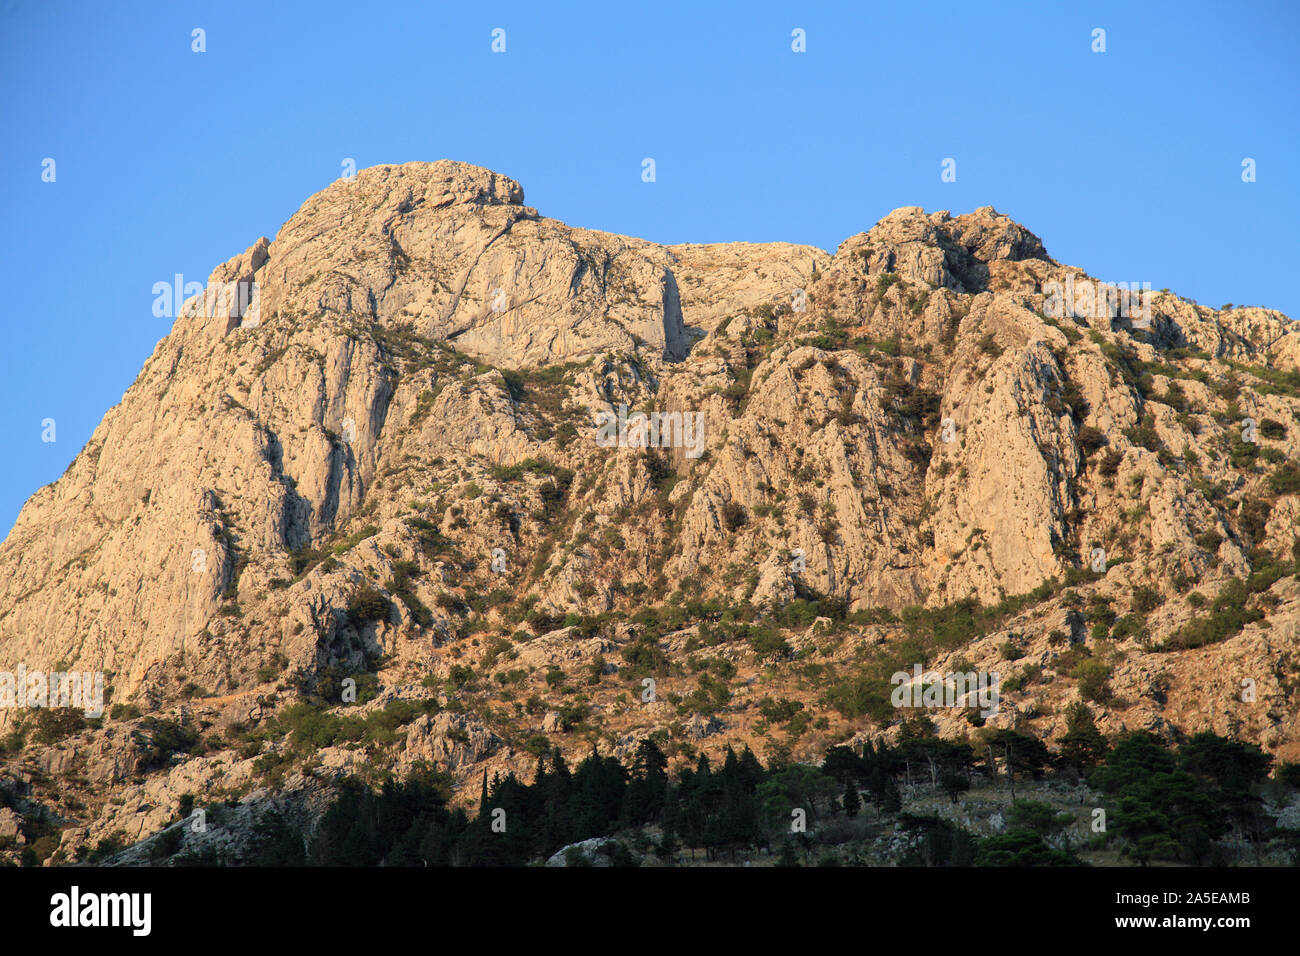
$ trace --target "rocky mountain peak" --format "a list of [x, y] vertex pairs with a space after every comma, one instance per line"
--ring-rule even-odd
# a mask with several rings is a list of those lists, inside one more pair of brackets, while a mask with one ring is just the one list
[[[1102, 727], [1233, 729], [1280, 753], [1296, 751], [1300, 544], [1300, 338], [1288, 317], [1264, 308], [1209, 309], [1165, 291], [1150, 294], [1145, 317], [1117, 312], [1084, 271], [1055, 262], [1034, 234], [988, 206], [960, 216], [903, 206], [834, 252], [788, 243], [659, 244], [566, 225], [525, 206], [520, 185], [486, 169], [446, 161], [369, 168], [312, 196], [270, 242], [263, 238], [213, 271], [212, 285], [256, 284], [255, 301], [188, 305], [64, 475], [32, 496], [0, 550], [0, 672], [65, 667], [105, 672], [112, 702], [245, 730], [249, 713], [329, 698], [348, 674], [396, 701], [436, 691], [459, 702], [456, 721], [427, 722], [406, 760], [432, 754], [465, 773], [528, 768], [532, 734], [563, 744], [578, 719], [619, 738], [674, 726], [713, 691], [684, 662], [747, 675], [716, 708], [739, 738], [759, 725], [752, 683], [770, 681], [826, 720], [811, 749], [865, 730], [890, 666], [959, 664], [1016, 675], [1001, 721], [1059, 735], [1089, 658], [1110, 676], [1097, 718]], [[653, 672], [677, 699], [636, 710], [618, 697]], [[579, 667], [587, 677], [557, 701], [553, 684]], [[946, 734], [966, 732], [961, 712], [935, 718]], [[205, 756], [203, 773], [224, 781], [233, 770]], [[626, 427], [640, 412], [655, 413], [653, 431]], [[1072, 301], [1060, 309], [1052, 286], [1069, 283]], [[131, 768], [103, 767], [118, 782]]]
[[443, 161], [371, 168], [337, 182], [308, 200], [280, 231], [253, 279], [260, 285], [262, 313], [353, 316], [444, 341], [488, 363], [512, 368], [584, 358], [642, 343], [669, 357], [680, 357], [685, 347], [678, 293], [668, 252], [653, 244], [565, 226], [523, 205], [523, 190], [514, 180], [468, 164]]
[[869, 274], [896, 273], [919, 282], [966, 292], [982, 292], [988, 285], [990, 263], [1034, 259], [1054, 264], [1038, 238], [1018, 223], [989, 206], [954, 218], [946, 210], [927, 215], [921, 207], [899, 207], [883, 218], [871, 230], [846, 239], [837, 250], [837, 258], [853, 255], [861, 256]]

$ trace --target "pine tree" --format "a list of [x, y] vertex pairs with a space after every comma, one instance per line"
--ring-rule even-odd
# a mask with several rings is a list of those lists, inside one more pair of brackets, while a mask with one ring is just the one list
[[1080, 772], [1086, 772], [1098, 764], [1104, 756], [1108, 746], [1105, 738], [1096, 726], [1091, 710], [1081, 701], [1077, 701], [1068, 708], [1066, 714], [1067, 732], [1060, 738], [1060, 755], [1062, 760]]
[[862, 806], [862, 802], [858, 791], [856, 782], [851, 780], [846, 786], [843, 801], [844, 809], [847, 816], [851, 819], [855, 818], [858, 814]]
[[882, 812], [890, 814], [898, 813], [902, 808], [902, 802], [901, 793], [895, 779], [891, 776], [886, 776], [884, 780], [884, 785], [881, 792], [880, 805]]
[[755, 789], [766, 778], [766, 773], [760, 761], [747, 744], [739, 757], [740, 774], [746, 785], [751, 789]]
[[851, 780], [858, 780], [864, 772], [863, 760], [847, 746], [840, 745], [830, 748], [826, 753], [822, 767], [823, 773], [834, 777], [842, 783], [847, 783]]
[[637, 826], [659, 819], [663, 812], [668, 780], [666, 771], [667, 759], [653, 741], [644, 738], [639, 745], [634, 758], [629, 782], [624, 795], [620, 819], [624, 827]]

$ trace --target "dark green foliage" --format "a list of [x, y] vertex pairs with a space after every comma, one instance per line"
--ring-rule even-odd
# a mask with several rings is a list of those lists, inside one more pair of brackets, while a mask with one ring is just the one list
[[960, 866], [971, 866], [975, 861], [977, 842], [971, 834], [954, 823], [934, 815], [917, 815], [902, 812], [898, 819], [899, 828], [909, 837], [909, 847], [904, 851], [901, 861], [904, 865], [937, 867]]
[[1153, 589], [1143, 586], [1138, 586], [1133, 589], [1132, 598], [1133, 606], [1136, 611], [1143, 614], [1149, 613], [1165, 602], [1162, 595]]
[[111, 857], [126, 848], [125, 831], [117, 830], [101, 840], [89, 852], [86, 856], [85, 862], [95, 864]]
[[1246, 607], [1249, 593], [1246, 582], [1234, 578], [1225, 584], [1212, 604], [1209, 615], [1194, 618], [1169, 638], [1166, 644], [1167, 649], [1180, 650], [1204, 646], [1222, 641], [1238, 633], [1247, 624], [1260, 619], [1265, 615], [1259, 609]]
[[326, 555], [324, 551], [307, 546], [290, 551], [290, 567], [295, 580], [304, 576], [324, 559]]
[[1220, 737], [1210, 732], [1202, 732], [1193, 736], [1178, 749], [1179, 760], [1183, 769], [1222, 791], [1237, 794], [1245, 793], [1268, 777], [1273, 758], [1257, 746]]
[[[716, 770], [704, 754], [672, 782], [667, 759], [654, 739], [642, 740], [628, 766], [594, 751], [574, 769], [540, 737], [535, 780], [484, 778], [476, 817], [447, 810], [449, 778], [425, 774], [375, 790], [355, 782], [345, 784], [314, 835], [304, 859], [322, 865], [389, 866], [518, 866], [544, 860], [570, 844], [656, 823], [663, 834], [654, 851], [668, 861], [684, 850], [716, 861], [758, 847], [784, 846], [782, 865], [797, 865], [796, 845], [810, 846], [803, 835], [789, 842], [792, 811], [802, 811], [813, 834], [820, 819], [860, 815], [864, 788], [881, 813], [894, 814], [908, 845], [900, 863], [932, 866], [1079, 866], [1063, 830], [1073, 817], [1044, 802], [1015, 799], [1014, 778], [1041, 775], [1053, 764], [1089, 771], [1089, 784], [1105, 793], [1103, 802], [1122, 851], [1136, 861], [1206, 862], [1222, 858], [1221, 839], [1231, 831], [1252, 843], [1272, 837], [1271, 820], [1263, 814], [1258, 792], [1269, 771], [1270, 757], [1255, 747], [1204, 734], [1194, 736], [1175, 752], [1149, 733], [1122, 737], [1109, 755], [1087, 707], [1077, 703], [1066, 712], [1067, 732], [1055, 761], [1040, 739], [1008, 729], [982, 733], [978, 755], [968, 743], [939, 738], [924, 717], [903, 722], [896, 746], [867, 744], [861, 752], [842, 746], [829, 749], [820, 768], [775, 757], [766, 769], [750, 751], [728, 750]], [[928, 782], [957, 799], [980, 762], [1006, 771], [1014, 787], [1006, 832], [982, 841], [940, 816], [903, 812], [898, 781]], [[263, 842], [267, 861], [293, 861], [302, 837], [282, 820], [269, 825]], [[638, 837], [606, 843], [600, 850], [616, 867], [636, 864], [627, 846], [651, 847]], [[1300, 771], [1284, 765], [1276, 778], [1300, 785]], [[782, 702], [767, 701], [775, 716]], [[319, 742], [309, 733], [303, 744]]]
[[789, 721], [797, 714], [804, 709], [804, 703], [783, 698], [774, 701], [770, 698], [763, 698], [759, 703], [759, 710], [764, 719], [772, 723], [784, 723]]
[[1072, 767], [1077, 771], [1087, 771], [1096, 765], [1105, 755], [1109, 744], [1096, 726], [1091, 710], [1083, 702], [1075, 702], [1066, 711], [1067, 732], [1060, 738], [1059, 760], [1066, 766]]
[[[891, 674], [900, 671], [910, 671], [914, 663], [930, 660], [944, 652], [954, 650], [999, 628], [1006, 619], [1053, 596], [1061, 585], [1054, 579], [1027, 593], [1007, 598], [997, 605], [983, 606], [970, 598], [937, 608], [915, 606], [904, 610], [901, 616], [905, 639], [893, 641], [858, 669], [837, 679], [827, 690], [826, 703], [850, 719], [866, 716], [885, 723], [898, 716], [891, 702]], [[898, 619], [888, 612], [880, 614], [859, 611], [848, 618], [854, 624], [895, 623]]]
[[787, 840], [782, 844], [782, 848], [777, 860], [776, 866], [782, 868], [793, 868], [801, 866], [800, 862], [792, 841]]
[[441, 553], [448, 553], [454, 550], [454, 543], [443, 536], [436, 525], [427, 519], [417, 516], [412, 516], [404, 519], [404, 523], [417, 531], [417, 540], [423, 554], [431, 557]]
[[1122, 616], [1116, 620], [1110, 634], [1111, 638], [1118, 641], [1131, 637], [1141, 637], [1145, 632], [1145, 619], [1142, 615], [1134, 613]]
[[1239, 523], [1242, 532], [1254, 541], [1261, 541], [1265, 534], [1266, 526], [1272, 507], [1270, 503], [1261, 499], [1252, 497], [1247, 497], [1242, 500], [1238, 513]]
[[1014, 793], [1014, 781], [1017, 774], [1028, 774], [1035, 778], [1041, 777], [1043, 770], [1051, 763], [1051, 758], [1043, 742], [1037, 738], [1027, 734], [1007, 729], [999, 729], [989, 737], [988, 746], [994, 760], [1001, 760], [1012, 784]]
[[394, 574], [385, 584], [386, 588], [403, 602], [417, 623], [422, 626], [427, 626], [433, 623], [433, 614], [414, 592], [413, 578], [418, 577], [420, 573], [419, 565], [412, 561], [399, 561], [394, 564]]
[[1274, 771], [1274, 778], [1289, 788], [1300, 790], [1300, 762], [1281, 762]]
[[825, 774], [845, 784], [852, 782], [858, 783], [863, 782], [868, 778], [869, 767], [864, 758], [846, 746], [834, 746], [827, 751], [821, 770]]
[[[346, 713], [340, 716], [307, 703], [293, 704], [274, 717], [274, 729], [287, 738], [297, 754], [307, 754], [318, 749], [343, 743], [360, 741], [390, 743], [397, 739], [397, 728], [403, 726], [422, 714], [435, 714], [441, 709], [436, 700], [430, 698], [417, 700], [402, 699], [390, 701], [383, 709], [371, 711], [364, 718]], [[362, 702], [363, 695], [358, 684], [358, 702]]]
[[83, 711], [77, 708], [42, 708], [35, 711], [34, 726], [30, 732], [32, 741], [41, 744], [53, 744], [84, 729], [88, 725]]
[[132, 735], [138, 749], [141, 769], [146, 771], [166, 766], [174, 755], [181, 753], [196, 753], [200, 750], [198, 730], [190, 725], [149, 717], [143, 720]]
[[1154, 418], [1148, 413], [1138, 425], [1125, 430], [1124, 434], [1128, 440], [1134, 444], [1152, 451], [1159, 451], [1163, 446], [1155, 426]]
[[653, 485], [661, 499], [666, 499], [678, 480], [678, 476], [674, 470], [668, 457], [661, 451], [653, 449], [646, 449], [643, 453], [641, 460]]
[[1293, 462], [1287, 461], [1277, 468], [1268, 478], [1268, 485], [1271, 492], [1276, 495], [1283, 495], [1300, 494], [1300, 466]]
[[625, 826], [636, 826], [657, 821], [662, 817], [669, 794], [669, 780], [667, 772], [667, 758], [652, 740], [646, 739], [641, 741], [634, 756], [620, 814], [620, 825]]
[[1033, 800], [1018, 800], [1012, 804], [1008, 810], [1007, 819], [1011, 829], [1027, 830], [1041, 837], [1050, 837], [1058, 833], [1074, 819], [1070, 814], [1060, 812], [1049, 804]]
[[664, 677], [668, 675], [670, 663], [667, 655], [659, 646], [657, 642], [643, 636], [636, 641], [623, 647], [619, 652], [627, 664], [620, 671], [620, 675], [636, 682], [646, 677]]
[[159, 862], [175, 856], [182, 846], [184, 835], [182, 827], [173, 826], [159, 834], [150, 849], [150, 857], [152, 861]]
[[952, 770], [944, 770], [939, 774], [938, 781], [941, 788], [949, 797], [954, 804], [958, 803], [961, 795], [970, 789], [971, 784], [968, 775]]
[[1108, 682], [1112, 669], [1102, 662], [1091, 658], [1079, 662], [1070, 672], [1070, 676], [1077, 681], [1080, 696], [1089, 701], [1102, 702], [1110, 698], [1111, 693]]
[[751, 646], [760, 656], [787, 659], [792, 655], [793, 651], [789, 644], [774, 628], [766, 627], [755, 627], [750, 630], [749, 637], [749, 642]]
[[1239, 743], [1205, 732], [1193, 736], [1175, 753], [1150, 733], [1135, 732], [1120, 739], [1105, 764], [1090, 773], [1089, 784], [1103, 789], [1114, 807], [1112, 828], [1126, 841], [1122, 852], [1143, 864], [1160, 859], [1204, 864], [1215, 856], [1215, 842], [1232, 828], [1251, 841], [1268, 838], [1272, 827], [1261, 812], [1257, 787], [1267, 776], [1271, 758], [1253, 745]]
[[1264, 437], [1273, 440], [1281, 440], [1285, 438], [1287, 434], [1287, 429], [1284, 424], [1273, 419], [1265, 418], [1259, 423], [1259, 433]]
[[1300, 397], [1300, 372], [1296, 371], [1249, 365], [1224, 358], [1223, 362], [1235, 370], [1247, 373], [1259, 380], [1251, 385], [1260, 394], [1273, 394]]
[[[662, 820], [667, 847], [673, 845], [679, 833], [712, 856], [757, 844], [761, 838], [755, 793], [766, 772], [748, 749], [741, 756], [729, 751], [721, 772], [713, 773], [704, 759], [673, 788], [669, 783], [664, 756], [652, 741], [642, 741], [629, 772], [614, 757], [589, 756], [571, 773], [558, 751], [539, 760], [535, 781], [527, 786], [511, 775], [484, 785], [479, 815], [472, 820], [446, 810], [446, 780], [420, 780], [386, 784], [378, 794], [353, 781], [343, 785], [336, 802], [325, 815], [310, 848], [310, 859], [318, 865], [520, 865], [549, 856], [568, 844], [611, 834], [617, 828]], [[624, 847], [608, 848], [613, 865], [632, 865], [634, 860]], [[494, 819], [504, 823], [504, 830], [493, 828]]]
[[321, 819], [307, 853], [308, 860], [316, 866], [375, 866], [381, 863], [392, 866], [449, 865], [460, 862], [452, 852], [465, 837], [469, 824], [462, 810], [450, 814], [446, 808], [446, 789], [438, 781], [418, 778], [404, 783], [388, 783], [377, 794], [356, 781], [345, 781], [335, 802]]
[[862, 804], [861, 798], [856, 783], [850, 783], [846, 785], [843, 800], [843, 806], [846, 816], [851, 819], [855, 818], [861, 810]]
[[374, 525], [368, 525], [347, 536], [341, 541], [333, 546], [331, 550], [335, 555], [340, 555], [350, 550], [362, 541], [374, 536], [380, 530]]
[[[451, 865], [520, 865], [549, 856], [569, 844], [657, 821], [664, 828], [660, 854], [671, 855], [681, 840], [714, 858], [768, 842], [759, 823], [758, 793], [770, 775], [748, 749], [739, 754], [728, 750], [722, 768], [715, 772], [703, 756], [694, 770], [683, 771], [676, 787], [669, 782], [666, 758], [650, 739], [640, 744], [629, 771], [613, 758], [593, 753], [571, 773], [558, 751], [540, 756], [534, 782], [526, 785], [512, 775], [484, 784], [477, 818], [446, 811], [447, 782], [446, 778], [413, 779], [405, 783], [388, 783], [378, 793], [354, 781], [344, 784], [334, 805], [325, 814], [309, 849], [308, 859], [319, 865], [388, 866]], [[609, 846], [606, 851], [614, 865], [632, 865], [635, 861], [624, 846]], [[834, 783], [813, 768], [801, 767], [800, 775], [834, 788]], [[810, 794], [795, 786], [801, 800], [825, 799], [816, 786]], [[282, 848], [291, 848], [291, 838], [278, 840]], [[494, 819], [504, 823], [504, 830], [492, 828]], [[776, 786], [772, 792], [784, 794], [789, 787]]]
[[348, 620], [355, 627], [360, 628], [371, 622], [387, 620], [391, 607], [389, 600], [378, 590], [367, 584], [360, 587], [351, 597], [347, 611]]
[[301, 830], [289, 822], [281, 812], [273, 809], [260, 819], [254, 828], [253, 852], [246, 864], [253, 866], [280, 867], [301, 866], [306, 863], [305, 840]]
[[1077, 866], [1081, 863], [1073, 854], [1051, 847], [1040, 834], [1027, 829], [1012, 829], [1006, 833], [980, 840], [974, 859], [975, 865], [985, 867], [1012, 867]]

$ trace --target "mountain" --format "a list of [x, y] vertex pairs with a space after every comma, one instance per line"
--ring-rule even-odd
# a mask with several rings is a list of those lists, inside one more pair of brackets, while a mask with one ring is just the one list
[[[184, 794], [318, 793], [330, 776], [442, 766], [471, 799], [484, 772], [527, 774], [546, 747], [627, 754], [654, 731], [682, 758], [742, 743], [814, 758], [832, 744], [897, 733], [890, 674], [922, 667], [1001, 674], [1001, 706], [986, 719], [956, 706], [929, 713], [942, 736], [968, 735], [985, 723], [1059, 740], [1071, 702], [1088, 702], [1103, 732], [1143, 729], [1171, 739], [1205, 729], [1255, 742], [1281, 760], [1299, 760], [1300, 336], [1287, 316], [1262, 307], [1207, 308], [1162, 289], [1128, 300], [1049, 256], [1038, 237], [989, 206], [961, 216], [902, 207], [834, 252], [787, 243], [661, 244], [568, 226], [525, 206], [521, 185], [487, 169], [443, 161], [370, 168], [315, 194], [279, 231], [214, 269], [207, 289], [256, 292], [190, 298], [131, 386], [60, 479], [33, 495], [0, 550], [0, 671], [103, 671], [110, 700], [105, 718], [65, 724], [0, 707], [10, 792], [58, 817], [63, 851], [147, 836], [173, 818]], [[609, 426], [641, 411], [663, 415], [654, 448]]]

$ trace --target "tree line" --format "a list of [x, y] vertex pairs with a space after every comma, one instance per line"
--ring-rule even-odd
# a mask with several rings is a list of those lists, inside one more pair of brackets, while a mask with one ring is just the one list
[[[1096, 847], [1108, 842], [1139, 865], [1163, 860], [1202, 864], [1228, 861], [1225, 837], [1261, 852], [1275, 839], [1300, 854], [1300, 831], [1278, 830], [1260, 795], [1265, 784], [1289, 790], [1300, 787], [1300, 764], [1283, 764], [1268, 780], [1273, 758], [1253, 745], [1202, 732], [1173, 746], [1149, 733], [1131, 733], [1110, 741], [1098, 732], [1085, 705], [1074, 707], [1058, 753], [1033, 736], [1009, 730], [984, 731], [966, 742], [940, 739], [924, 719], [905, 722], [896, 742], [831, 747], [819, 767], [775, 758], [767, 767], [748, 749], [727, 748], [716, 766], [705, 754], [673, 776], [666, 756], [653, 739], [641, 740], [626, 766], [618, 758], [593, 751], [572, 769], [558, 749], [540, 756], [530, 783], [512, 773], [481, 782], [477, 814], [450, 807], [451, 778], [428, 768], [375, 789], [357, 780], [346, 780], [309, 840], [275, 817], [265, 824], [253, 864], [343, 866], [520, 866], [545, 860], [565, 847], [594, 838], [618, 836], [604, 847], [614, 864], [634, 865], [629, 846], [668, 861], [681, 857], [732, 860], [753, 852], [779, 853], [779, 862], [794, 864], [814, 833], [834, 823], [863, 840], [871, 830], [860, 816], [870, 802], [876, 829], [891, 820], [907, 840], [899, 862], [917, 865], [1078, 865], [1077, 849], [1062, 834], [1076, 819], [1024, 794], [1024, 782], [1049, 775], [1095, 788], [1107, 824], [1090, 838]], [[982, 839], [935, 813], [906, 812], [904, 793], [932, 791], [957, 802], [978, 778], [994, 779], [1011, 791], [1005, 831]], [[568, 862], [586, 862], [574, 852]]]

